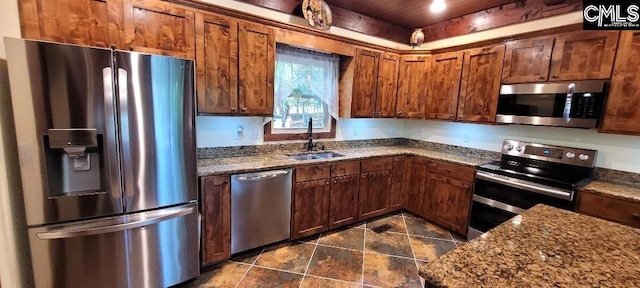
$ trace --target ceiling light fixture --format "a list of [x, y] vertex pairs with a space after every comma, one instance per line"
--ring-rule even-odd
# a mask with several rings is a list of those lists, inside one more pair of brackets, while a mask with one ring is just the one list
[[433, 1], [430, 7], [430, 11], [434, 13], [439, 13], [443, 11], [444, 11], [447, 6], [444, 0], [433, 0]]

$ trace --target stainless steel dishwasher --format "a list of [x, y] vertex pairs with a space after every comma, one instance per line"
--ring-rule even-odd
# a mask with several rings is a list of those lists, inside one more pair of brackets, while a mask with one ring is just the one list
[[231, 192], [231, 253], [233, 254], [290, 238], [290, 233], [292, 182], [292, 169], [232, 175]]

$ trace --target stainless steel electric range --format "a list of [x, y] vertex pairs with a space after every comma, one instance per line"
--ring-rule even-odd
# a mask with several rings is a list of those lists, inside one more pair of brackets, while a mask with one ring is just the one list
[[532, 207], [538, 204], [544, 204], [572, 211], [575, 209], [577, 188], [590, 182], [593, 174], [597, 151], [524, 142], [512, 140], [504, 140], [501, 160], [480, 166], [477, 168], [470, 222], [467, 238], [472, 239], [493, 228]]

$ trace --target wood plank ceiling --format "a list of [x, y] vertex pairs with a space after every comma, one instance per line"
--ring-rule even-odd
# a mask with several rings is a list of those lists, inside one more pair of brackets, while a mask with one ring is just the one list
[[[332, 11], [335, 26], [401, 43], [408, 43], [409, 36], [415, 28], [422, 28], [425, 33], [425, 42], [476, 32], [557, 15], [582, 10], [583, 0], [445, 0], [447, 7], [442, 13], [432, 13], [429, 8], [433, 0], [325, 0], [329, 5]], [[301, 8], [302, 0], [236, 0], [251, 4], [302, 17]]]
[[404, 27], [410, 29], [424, 27], [429, 25], [495, 7], [505, 4], [511, 3], [517, 1], [511, 0], [445, 0], [447, 7], [442, 13], [433, 13], [429, 10], [432, 0], [368, 0], [364, 1], [360, 0], [325, 0], [328, 4], [346, 9]]

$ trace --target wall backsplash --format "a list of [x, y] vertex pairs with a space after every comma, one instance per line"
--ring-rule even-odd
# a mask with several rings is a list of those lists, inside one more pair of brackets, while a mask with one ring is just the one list
[[597, 133], [596, 129], [579, 129], [516, 125], [484, 125], [423, 120], [405, 120], [403, 124], [405, 138], [493, 151], [500, 151], [503, 139], [512, 139], [547, 144], [597, 150], [598, 154], [596, 162], [597, 167], [640, 173], [640, 136], [632, 136]]
[[[564, 146], [598, 150], [596, 166], [606, 168], [636, 173], [640, 173], [640, 137], [597, 133], [596, 130], [544, 127], [520, 125], [485, 125], [423, 120], [371, 119], [347, 119], [341, 118], [338, 122], [336, 141], [369, 139], [404, 138], [492, 151], [500, 151], [502, 140], [507, 139], [512, 139]], [[202, 116], [197, 118], [197, 144], [199, 148], [234, 146], [261, 145], [265, 144], [262, 137], [263, 131], [263, 117], [220, 117]], [[244, 135], [241, 139], [236, 139], [237, 125], [243, 125]], [[305, 141], [289, 141], [287, 142], [265, 142], [269, 144], [300, 142]]]
[[[236, 146], [258, 145], [280, 143], [305, 142], [303, 141], [270, 141], [265, 143], [263, 140], [263, 117], [230, 117], [208, 116], [200, 116], [196, 118], [197, 134], [197, 148]], [[382, 139], [403, 137], [404, 132], [403, 127], [403, 121], [394, 119], [355, 119], [339, 118], [337, 124], [336, 139], [319, 140], [322, 142], [329, 141], [362, 140], [367, 139]], [[243, 137], [237, 137], [238, 124], [243, 127]]]

